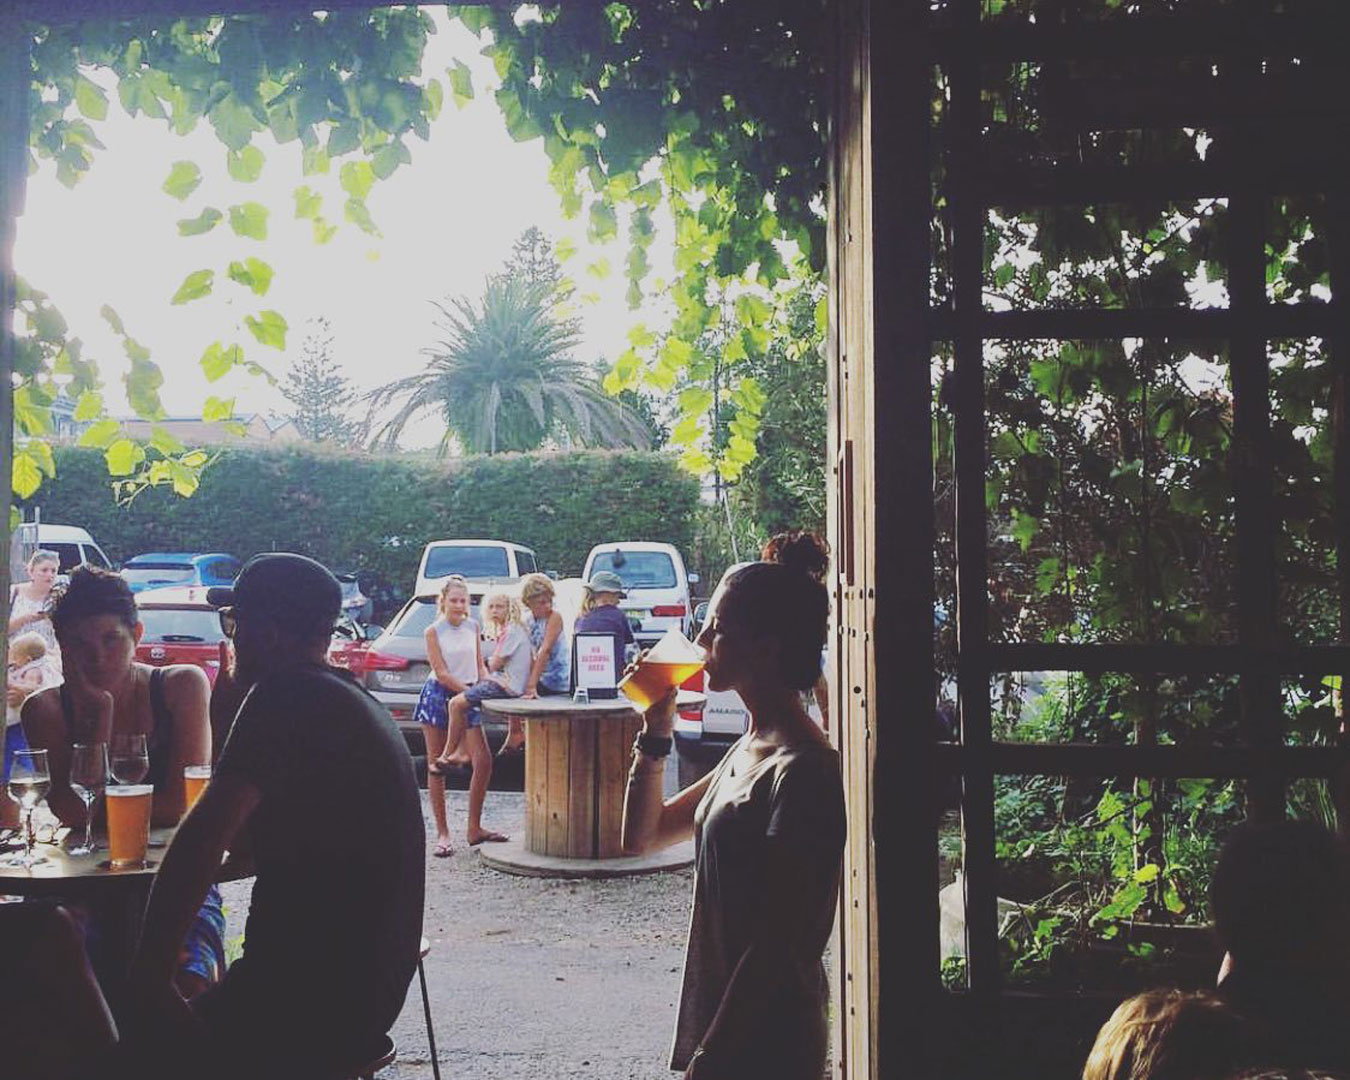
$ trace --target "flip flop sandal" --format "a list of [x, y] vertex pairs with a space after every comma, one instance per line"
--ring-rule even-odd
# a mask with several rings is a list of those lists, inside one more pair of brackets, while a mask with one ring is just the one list
[[453, 849], [451, 845], [444, 843], [437, 843], [433, 850], [433, 857], [438, 858], [446, 858], [453, 855]]
[[476, 840], [467, 842], [471, 848], [477, 847], [483, 843], [509, 842], [509, 837], [499, 833], [487, 831]]

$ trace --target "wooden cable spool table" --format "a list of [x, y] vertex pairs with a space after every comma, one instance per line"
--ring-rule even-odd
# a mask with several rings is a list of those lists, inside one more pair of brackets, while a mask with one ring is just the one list
[[[643, 857], [624, 856], [621, 841], [624, 800], [634, 741], [643, 720], [626, 696], [578, 703], [567, 697], [487, 699], [482, 708], [500, 718], [520, 717], [526, 724], [526, 745], [524, 790], [526, 818], [525, 838], [507, 844], [482, 846], [483, 861], [499, 869], [531, 875], [586, 877], [632, 874], [687, 865], [692, 859], [692, 841]], [[702, 701], [702, 695], [680, 690], [681, 705]]]

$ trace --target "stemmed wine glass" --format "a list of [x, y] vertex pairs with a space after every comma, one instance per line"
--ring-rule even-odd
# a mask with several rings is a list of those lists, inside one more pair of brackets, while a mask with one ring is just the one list
[[145, 733], [118, 733], [113, 736], [111, 752], [111, 774], [118, 784], [125, 785], [139, 784], [144, 780], [149, 770], [148, 752]]
[[7, 860], [8, 865], [20, 865], [28, 869], [45, 861], [45, 857], [34, 856], [34, 832], [32, 822], [33, 809], [46, 797], [50, 787], [50, 775], [48, 765], [48, 752], [44, 749], [15, 750], [7, 790], [9, 796], [19, 803], [24, 815], [23, 826], [25, 849], [21, 857]]
[[86, 814], [86, 825], [83, 844], [70, 849], [70, 855], [84, 855], [94, 852], [91, 833], [94, 804], [106, 786], [109, 772], [107, 745], [101, 741], [89, 744], [74, 744], [70, 767], [70, 786], [85, 804]]

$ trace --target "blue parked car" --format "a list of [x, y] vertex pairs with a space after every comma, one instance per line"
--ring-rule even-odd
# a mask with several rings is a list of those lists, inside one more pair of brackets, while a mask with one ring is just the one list
[[135, 556], [123, 563], [121, 574], [133, 593], [147, 589], [171, 586], [211, 586], [232, 584], [241, 567], [240, 560], [226, 553], [153, 552]]

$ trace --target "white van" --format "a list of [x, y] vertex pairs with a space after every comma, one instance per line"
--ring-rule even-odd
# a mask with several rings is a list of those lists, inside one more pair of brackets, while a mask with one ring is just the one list
[[11, 582], [28, 581], [27, 560], [38, 549], [53, 551], [60, 558], [58, 575], [67, 576], [76, 566], [89, 565], [105, 569], [111, 569], [110, 561], [88, 531], [79, 527], [57, 524], [24, 522], [17, 526], [11, 538]]
[[518, 580], [523, 575], [538, 571], [534, 550], [511, 542], [486, 539], [449, 539], [430, 542], [425, 546], [419, 564], [414, 594], [418, 596], [436, 593], [447, 576], [459, 575], [471, 582], [506, 582]]
[[698, 583], [699, 575], [687, 571], [681, 555], [673, 545], [659, 542], [626, 541], [597, 544], [590, 550], [585, 563], [582, 579], [588, 582], [596, 571], [611, 571], [619, 576], [628, 595], [618, 605], [627, 614], [640, 648], [651, 646], [672, 626], [688, 635], [692, 625], [692, 606], [690, 585]]

